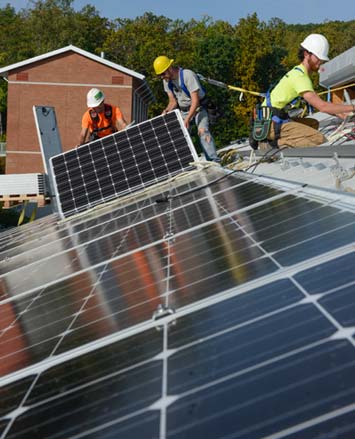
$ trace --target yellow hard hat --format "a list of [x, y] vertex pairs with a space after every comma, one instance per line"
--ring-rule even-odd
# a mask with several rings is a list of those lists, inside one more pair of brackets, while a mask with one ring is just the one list
[[157, 75], [161, 75], [164, 72], [173, 64], [174, 60], [169, 58], [165, 56], [158, 56], [154, 61], [153, 65], [155, 72]]

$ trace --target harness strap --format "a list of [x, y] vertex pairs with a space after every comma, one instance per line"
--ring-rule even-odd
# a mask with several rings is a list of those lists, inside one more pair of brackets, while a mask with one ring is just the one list
[[[183, 72], [184, 72], [183, 68], [179, 67], [179, 71], [180, 87], [185, 94], [191, 99], [191, 95], [184, 81], [184, 77]], [[201, 106], [203, 106], [207, 104], [206, 90], [205, 89], [201, 83], [201, 89], [205, 94], [205, 95], [200, 101]], [[173, 82], [171, 80], [169, 81], [168, 82], [168, 87], [170, 90], [174, 95], [176, 98], [176, 91], [175, 91]], [[184, 111], [188, 111], [189, 107], [184, 107]]]
[[[267, 106], [271, 108], [272, 108], [274, 117], [273, 116], [273, 120], [277, 123], [282, 123], [289, 122], [289, 119], [286, 108], [290, 105], [295, 105], [301, 98], [298, 96], [286, 104], [283, 108], [279, 109], [271, 106], [271, 90], [275, 87], [271, 86], [267, 92], [266, 94], [266, 98]], [[302, 73], [304, 73], [302, 69], [298, 66], [297, 66], [293, 69], [299, 71]]]
[[94, 110], [90, 109], [89, 113], [93, 124], [93, 128], [92, 133], [98, 133], [98, 132], [106, 130], [110, 128], [111, 128], [113, 133], [115, 131], [114, 130], [112, 126], [112, 106], [108, 104], [104, 104], [104, 115], [105, 119], [109, 122], [109, 125], [99, 128], [98, 125], [99, 117], [98, 113]]
[[281, 133], [281, 128], [282, 124], [289, 122], [290, 120], [288, 117], [287, 112], [283, 109], [279, 109], [271, 106], [270, 89], [266, 94], [266, 99], [267, 105], [272, 111], [272, 123], [273, 123], [275, 139], [272, 141], [270, 141], [272, 147], [277, 148], [277, 142], [280, 137]]
[[[273, 107], [271, 103], [271, 91], [274, 87], [273, 84], [265, 94], [266, 108], [270, 111], [265, 113], [265, 107], [257, 106], [255, 115], [251, 118], [250, 127], [250, 132], [249, 141], [250, 145], [253, 149], [257, 149], [260, 141], [267, 139], [271, 123], [273, 124], [275, 137], [273, 141], [268, 140], [269, 144], [274, 148], [278, 148], [278, 139], [280, 138], [282, 125], [290, 121], [289, 115], [287, 111], [287, 106], [294, 105], [299, 101], [300, 97], [297, 97], [288, 103], [281, 109]], [[293, 68], [303, 73], [305, 72], [299, 67], [297, 66]]]

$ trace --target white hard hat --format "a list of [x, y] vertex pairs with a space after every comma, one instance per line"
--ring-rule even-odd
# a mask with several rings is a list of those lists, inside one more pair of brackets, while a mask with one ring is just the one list
[[104, 101], [105, 97], [103, 92], [97, 88], [93, 88], [88, 92], [87, 97], [87, 105], [89, 108], [98, 106]]
[[312, 34], [308, 35], [300, 45], [309, 52], [317, 56], [317, 58], [323, 61], [329, 61], [328, 54], [329, 48], [329, 44], [327, 40], [323, 35], [319, 34]]

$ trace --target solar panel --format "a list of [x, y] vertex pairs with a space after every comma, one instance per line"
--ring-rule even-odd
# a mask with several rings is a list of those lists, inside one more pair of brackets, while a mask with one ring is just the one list
[[51, 167], [54, 178], [60, 214], [65, 217], [81, 212], [99, 204], [120, 196], [128, 194], [169, 178], [184, 171], [193, 169], [191, 163], [197, 160], [196, 152], [182, 119], [180, 112], [175, 111], [165, 115], [154, 118], [106, 137], [81, 146], [65, 153], [54, 156], [51, 160]]
[[[227, 176], [228, 171], [212, 167], [152, 188], [150, 194], [101, 207], [84, 216], [76, 216], [61, 221], [54, 215], [0, 235], [0, 435], [2, 439], [21, 438], [179, 439], [183, 438], [226, 439], [349, 439], [355, 437], [355, 253], [355, 200], [353, 195], [330, 192], [243, 174]], [[196, 189], [224, 175], [223, 179], [201, 190]], [[166, 204], [155, 200], [170, 195]]]

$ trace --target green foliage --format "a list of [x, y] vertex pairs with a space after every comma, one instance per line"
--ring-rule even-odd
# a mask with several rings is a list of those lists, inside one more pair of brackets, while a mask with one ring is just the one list
[[0, 84], [0, 112], [4, 112], [6, 110], [7, 104], [7, 85], [5, 81], [1, 81]]
[[179, 32], [178, 27], [172, 27], [173, 22], [169, 19], [162, 16], [158, 17], [150, 13], [145, 13], [144, 15], [133, 20], [129, 19], [116, 19], [113, 27], [108, 33], [102, 49], [105, 53], [106, 58], [140, 73], [146, 76], [153, 92], [157, 99], [157, 103], [150, 107], [151, 116], [158, 113], [165, 107], [165, 94], [163, 93], [161, 80], [155, 77], [153, 70], [153, 61], [159, 55], [167, 54], [169, 56], [173, 56], [174, 52], [174, 35]]
[[[255, 14], [239, 21], [236, 32], [239, 43], [240, 49], [235, 58], [235, 64], [236, 78], [238, 78], [239, 86], [250, 91], [261, 93], [265, 93], [286, 71], [283, 61], [287, 54], [287, 50], [282, 43], [284, 38], [286, 25], [280, 20], [275, 18], [271, 20], [269, 24], [259, 21], [258, 16]], [[244, 122], [243, 127], [247, 128], [251, 112], [257, 101], [263, 99], [256, 97], [252, 94], [245, 93], [240, 101], [236, 103], [234, 109], [237, 118], [241, 118]]]
[[94, 52], [105, 40], [107, 31], [110, 27], [110, 21], [100, 17], [98, 12], [93, 6], [87, 5], [80, 12], [76, 12], [72, 6], [74, 0], [38, 0], [36, 1], [31, 1], [33, 7], [21, 11], [21, 16], [24, 23], [24, 32], [27, 32], [28, 38], [33, 51], [33, 55], [42, 54], [72, 44], [89, 51]]
[[[145, 75], [157, 102], [150, 106], [149, 115], [156, 116], [166, 105], [167, 97], [163, 90], [162, 81], [154, 75], [152, 63], [158, 55], [166, 55], [174, 59], [177, 64], [223, 83], [259, 93], [267, 91], [284, 73], [298, 62], [297, 55], [299, 44], [309, 33], [315, 32], [325, 34], [330, 43], [330, 58], [335, 56], [355, 45], [355, 19], [347, 22], [331, 21], [317, 24], [289, 25], [276, 17], [267, 22], [260, 21], [256, 13], [241, 19], [235, 26], [223, 21], [215, 21], [210, 17], [190, 21], [174, 20], [148, 12], [134, 19], [117, 18], [112, 20], [102, 17], [94, 7], [88, 4], [78, 11], [73, 8], [74, 0], [30, 0], [28, 7], [18, 12], [9, 4], [0, 9], [0, 66], [4, 66], [72, 44], [97, 55], [103, 50], [107, 59]], [[219, 109], [221, 116], [211, 128], [218, 146], [226, 145], [231, 140], [247, 135], [249, 115], [258, 98], [248, 92], [242, 95], [238, 92], [204, 83], [210, 97]], [[0, 112], [6, 112], [7, 87], [6, 82], [0, 82]], [[317, 86], [317, 75], [313, 78]]]
[[4, 8], [0, 9], [0, 65], [5, 66], [25, 59], [29, 56], [31, 56], [32, 51], [30, 42], [27, 38], [27, 34], [24, 30], [24, 21], [20, 13], [17, 14], [14, 8], [7, 4]]
[[[170, 26], [171, 20], [162, 16], [158, 17], [150, 13], [145, 13], [144, 15], [133, 20], [129, 19], [116, 19], [114, 26], [108, 33], [102, 48], [107, 57], [119, 64], [126, 66], [145, 75], [150, 75], [153, 73], [152, 66], [153, 61], [158, 54], [163, 54], [173, 52], [173, 48], [170, 35]], [[161, 37], [157, 38], [158, 34]]]

